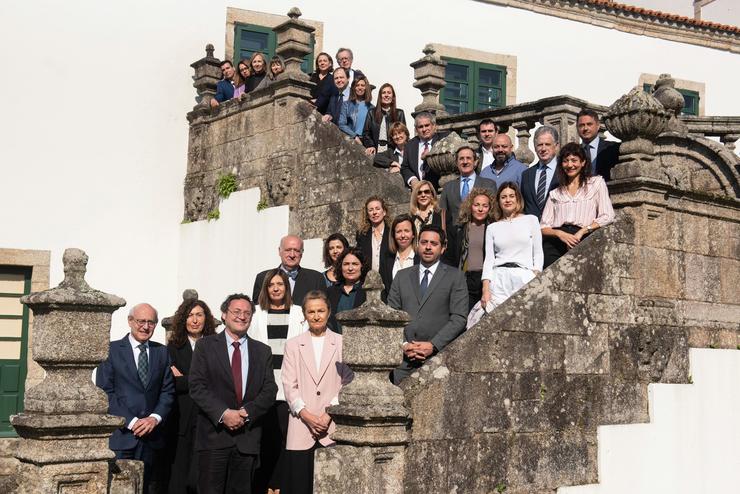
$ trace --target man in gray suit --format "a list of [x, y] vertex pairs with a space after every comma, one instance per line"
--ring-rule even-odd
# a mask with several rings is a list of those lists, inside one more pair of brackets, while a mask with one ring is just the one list
[[460, 176], [444, 185], [439, 206], [447, 211], [447, 220], [448, 226], [452, 227], [458, 223], [458, 217], [460, 206], [470, 192], [476, 187], [490, 189], [494, 195], [496, 192], [496, 182], [490, 179], [484, 178], [476, 174], [476, 169], [478, 162], [476, 150], [472, 147], [468, 145], [462, 145], [456, 152], [456, 163]]
[[444, 348], [464, 331], [468, 312], [468, 292], [464, 274], [460, 270], [439, 262], [446, 245], [446, 236], [444, 230], [435, 225], [425, 225], [420, 230], [418, 246], [418, 253], [421, 260], [420, 264], [399, 271], [393, 280], [388, 298], [388, 306], [408, 312], [412, 320], [404, 329], [403, 360], [400, 366], [393, 371], [393, 383], [398, 384], [415, 369], [423, 365], [424, 361]]

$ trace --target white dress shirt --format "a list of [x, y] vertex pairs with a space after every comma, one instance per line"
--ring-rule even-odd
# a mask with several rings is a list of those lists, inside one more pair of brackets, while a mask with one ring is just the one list
[[439, 260], [431, 266], [427, 267], [422, 264], [419, 265], [419, 282], [420, 286], [424, 276], [425, 270], [429, 270], [428, 282], [430, 286], [435, 272], [439, 266], [440, 262]]
[[[546, 168], [546, 191], [549, 191], [552, 180], [554, 176], [555, 171], [557, 162], [557, 156], [554, 156], [549, 162], [545, 164]], [[539, 182], [539, 178], [542, 170], [541, 167], [542, 163], [537, 166], [534, 185], [536, 193]]]
[[[141, 343], [134, 338], [130, 332], [128, 338], [129, 342], [132, 346], [134, 361], [134, 367], [138, 369], [138, 360], [140, 352], [139, 346]], [[144, 342], [145, 350], [147, 353], [147, 359], [150, 366], [151, 364], [149, 348], [149, 342]], [[138, 421], [138, 417], [134, 417], [127, 426], [128, 430], [133, 430], [134, 424]], [[154, 417], [158, 424], [162, 422], [162, 417], [157, 414], [153, 413], [148, 416], [150, 417]]]
[[597, 135], [591, 142], [587, 143], [584, 142], [583, 145], [588, 147], [590, 160], [592, 164], [595, 163], [597, 156], [600, 139]]

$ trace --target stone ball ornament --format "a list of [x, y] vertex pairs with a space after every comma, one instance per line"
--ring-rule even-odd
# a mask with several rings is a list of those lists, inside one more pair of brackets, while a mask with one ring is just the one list
[[619, 98], [610, 108], [604, 119], [606, 126], [610, 133], [621, 140], [620, 155], [640, 154], [651, 157], [654, 153], [653, 141], [666, 129], [667, 122], [670, 118], [670, 114], [660, 102], [653, 96], [645, 92], [639, 87], [635, 87], [628, 93]]
[[446, 175], [450, 175], [457, 172], [455, 154], [458, 149], [463, 146], [468, 145], [467, 141], [459, 136], [456, 132], [452, 132], [432, 145], [426, 161], [430, 168], [441, 177]]

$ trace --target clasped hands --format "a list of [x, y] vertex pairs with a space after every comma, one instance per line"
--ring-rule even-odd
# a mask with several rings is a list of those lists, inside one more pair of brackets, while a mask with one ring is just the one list
[[584, 228], [574, 234], [570, 234], [564, 231], [558, 230], [558, 237], [562, 242], [566, 244], [567, 248], [570, 249], [574, 248], [582, 239], [586, 232]]
[[138, 418], [131, 429], [132, 433], [139, 438], [145, 436], [153, 431], [158, 424], [156, 418], [149, 416], [151, 417]]
[[403, 349], [404, 355], [411, 360], [425, 361], [427, 357], [431, 356], [434, 350], [434, 346], [431, 342], [421, 341], [420, 342], [414, 341], [404, 343]]
[[319, 416], [312, 414], [305, 407], [299, 411], [299, 416], [309, 429], [314, 440], [317, 440], [326, 435], [332, 419], [326, 412]]
[[222, 420], [223, 423], [229, 430], [234, 431], [242, 427], [246, 422], [248, 415], [244, 408], [241, 408], [237, 410], [232, 409], [228, 409], [224, 412]]

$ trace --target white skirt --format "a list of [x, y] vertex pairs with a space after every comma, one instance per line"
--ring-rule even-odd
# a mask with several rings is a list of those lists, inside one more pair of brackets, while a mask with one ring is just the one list
[[498, 306], [535, 277], [535, 273], [531, 269], [522, 268], [494, 267], [493, 274], [489, 285], [491, 296], [490, 305]]

